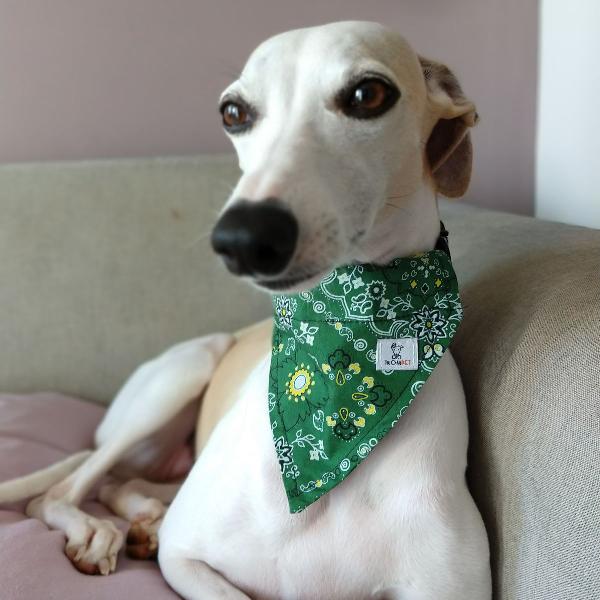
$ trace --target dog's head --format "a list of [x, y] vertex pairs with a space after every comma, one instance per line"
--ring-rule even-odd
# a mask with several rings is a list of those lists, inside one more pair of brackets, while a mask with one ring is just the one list
[[465, 98], [455, 77], [444, 65], [418, 57], [402, 37], [373, 22], [344, 22], [279, 34], [260, 45], [250, 57], [239, 79], [223, 92], [220, 103], [223, 124], [237, 151], [242, 175], [212, 232], [212, 245], [233, 273], [248, 277], [259, 286], [274, 291], [296, 291], [314, 286], [331, 268], [354, 261], [381, 262], [403, 251], [402, 240], [412, 240], [405, 250], [418, 250], [419, 221], [423, 219], [425, 189], [433, 199], [436, 191], [452, 197], [463, 194], [468, 184], [471, 170], [471, 146], [468, 130], [477, 119], [474, 105]]

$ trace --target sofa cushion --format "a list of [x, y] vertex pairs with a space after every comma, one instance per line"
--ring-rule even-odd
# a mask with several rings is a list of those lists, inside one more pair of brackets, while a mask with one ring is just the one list
[[[24, 514], [25, 502], [0, 507], [0, 597], [4, 600], [18, 600], [44, 598], [50, 600], [80, 600], [87, 597], [96, 600], [112, 600], [120, 598], [147, 600], [171, 600], [178, 597], [165, 583], [155, 562], [130, 560], [121, 551], [116, 572], [108, 577], [83, 575], [74, 568], [63, 552], [65, 540], [62, 532], [49, 530], [40, 520], [27, 518]], [[94, 429], [104, 413], [103, 409], [92, 404], [57, 394], [42, 393], [28, 396], [14, 395], [0, 395], [0, 481], [23, 475], [52, 463], [78, 450], [91, 447]], [[82, 509], [95, 516], [112, 519], [125, 533], [127, 523], [113, 515], [97, 502], [90, 500], [83, 504]]]
[[600, 232], [509, 215], [484, 213], [456, 205], [445, 214], [466, 314], [452, 349], [464, 383], [470, 416], [469, 483], [489, 531], [494, 571], [495, 598], [505, 600], [547, 600], [554, 598], [600, 599], [600, 554], [597, 547], [600, 528], [600, 478], [597, 470], [600, 459]]

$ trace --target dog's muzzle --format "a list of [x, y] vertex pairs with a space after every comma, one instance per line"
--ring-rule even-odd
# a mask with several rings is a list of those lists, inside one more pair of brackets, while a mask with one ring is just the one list
[[277, 199], [268, 199], [261, 201], [239, 200], [221, 215], [212, 232], [211, 241], [214, 251], [222, 257], [229, 271], [237, 275], [261, 275], [272, 276], [281, 273], [289, 263], [294, 253], [298, 236], [298, 223], [293, 214]]

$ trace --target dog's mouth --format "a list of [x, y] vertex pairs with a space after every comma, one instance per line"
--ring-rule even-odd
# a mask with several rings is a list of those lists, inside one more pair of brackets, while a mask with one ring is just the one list
[[[273, 292], [302, 291], [303, 285], [308, 282], [317, 280], [321, 278], [321, 274], [318, 272], [313, 272], [315, 273], [303, 274], [299, 276], [286, 277], [274, 280], [255, 279], [254, 283], [258, 286]], [[313, 287], [312, 285], [308, 287]]]

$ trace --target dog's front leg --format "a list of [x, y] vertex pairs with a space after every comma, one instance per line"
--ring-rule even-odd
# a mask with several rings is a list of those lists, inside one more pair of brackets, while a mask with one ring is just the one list
[[213, 569], [204, 561], [176, 556], [163, 556], [160, 561], [161, 571], [169, 583], [187, 600], [250, 600], [250, 597], [237, 588], [218, 572]]
[[115, 569], [117, 554], [123, 543], [123, 536], [110, 521], [97, 519], [82, 512], [77, 507], [96, 482], [120, 461], [133, 446], [153, 434], [179, 414], [189, 402], [196, 399], [210, 380], [217, 363], [234, 340], [230, 335], [212, 335], [178, 345], [138, 369], [125, 384], [108, 411], [96, 434], [98, 447], [89, 458], [64, 480], [53, 486], [42, 496], [31, 501], [27, 508], [27, 514], [38, 518], [51, 527], [64, 531], [67, 538], [66, 553], [81, 572], [107, 574]]
[[127, 553], [131, 558], [144, 559], [153, 558], [157, 555], [158, 543], [158, 531], [168, 504], [172, 501], [180, 487], [181, 483], [159, 483], [138, 479], [134, 479], [123, 483], [113, 482], [103, 485], [99, 492], [99, 500], [117, 515], [130, 522], [130, 527], [127, 537]]

